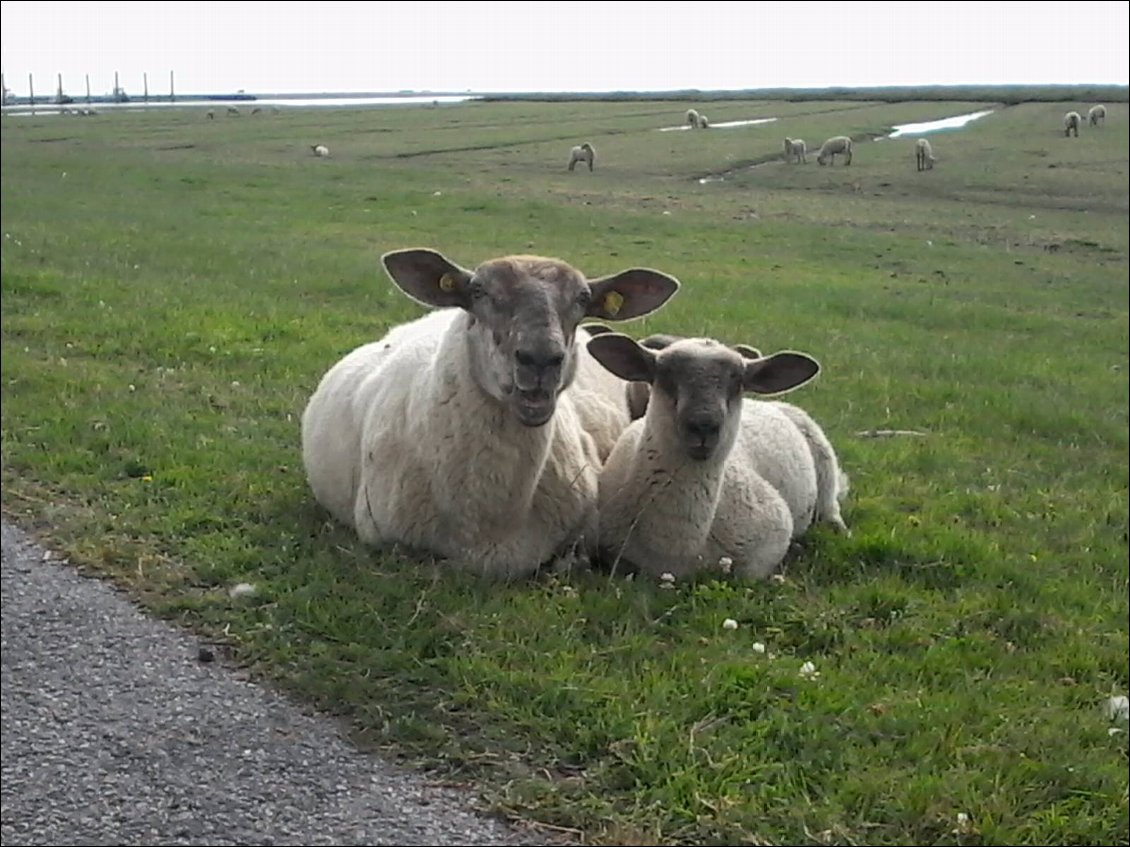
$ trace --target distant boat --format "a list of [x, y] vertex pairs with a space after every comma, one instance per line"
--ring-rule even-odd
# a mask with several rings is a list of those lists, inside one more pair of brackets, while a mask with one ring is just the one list
[[257, 99], [256, 95], [247, 94], [241, 91], [233, 94], [226, 94], [208, 95], [206, 99], [213, 101], [253, 101]]

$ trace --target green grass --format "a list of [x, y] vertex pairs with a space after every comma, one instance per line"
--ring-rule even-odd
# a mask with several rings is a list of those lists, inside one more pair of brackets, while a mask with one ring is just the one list
[[[1127, 105], [1108, 104], [1107, 127], [1064, 139], [1061, 114], [1086, 102], [1022, 103], [933, 140], [938, 167], [915, 173], [912, 138], [867, 141], [896, 125], [984, 108], [965, 102], [711, 102], [712, 122], [776, 116], [774, 124], [699, 132], [656, 132], [681, 122], [686, 102], [478, 103], [444, 108], [310, 109], [205, 121], [199, 107], [68, 117], [2, 119], [3, 510], [85, 568], [122, 584], [151, 609], [224, 644], [227, 655], [306, 700], [348, 718], [360, 742], [478, 784], [491, 809], [582, 833], [591, 843], [1127, 844], [1127, 733], [1109, 735], [1102, 702], [1128, 689]], [[343, 353], [421, 311], [378, 271], [381, 251], [431, 245], [466, 265], [511, 251], [558, 255], [595, 276], [642, 263], [679, 276], [684, 290], [631, 332], [671, 331], [809, 352], [823, 363], [821, 378], [791, 396], [822, 422], [852, 479], [846, 539], [817, 529], [789, 561], [785, 581], [746, 585], [706, 578], [671, 589], [591, 573], [498, 587], [366, 549], [312, 503], [300, 465], [298, 416], [321, 374]], [[779, 154], [785, 134], [818, 142], [843, 131], [860, 139], [852, 167], [785, 166]], [[565, 171], [569, 146], [587, 138], [597, 149], [596, 173]], [[256, 597], [232, 602], [226, 589], [243, 580], [259, 586]], [[872, 429], [917, 429], [923, 437], [866, 438]], [[310, 143], [328, 144], [332, 159], [313, 159]], [[810, 660], [820, 677], [799, 677]]]

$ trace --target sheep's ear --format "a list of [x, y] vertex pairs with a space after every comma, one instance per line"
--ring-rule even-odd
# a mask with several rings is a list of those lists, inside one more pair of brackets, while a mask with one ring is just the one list
[[595, 323], [589, 323], [587, 324], [582, 324], [580, 328], [587, 331], [590, 335], [594, 337], [601, 334], [614, 333], [613, 329], [603, 324]]
[[588, 281], [593, 296], [586, 316], [608, 320], [626, 320], [642, 316], [654, 311], [664, 304], [679, 288], [678, 279], [658, 271], [644, 268], [634, 268], [609, 276]]
[[642, 418], [646, 413], [650, 397], [650, 384], [643, 382], [628, 382], [625, 388], [627, 401], [631, 420]]
[[817, 361], [803, 353], [789, 352], [781, 352], [771, 356], [747, 361], [745, 367], [743, 381], [743, 390], [760, 394], [772, 394], [790, 391], [806, 383], [819, 373], [820, 367]]
[[473, 273], [453, 263], [441, 254], [433, 250], [420, 248], [393, 251], [383, 254], [381, 260], [390, 278], [409, 296], [423, 304], [435, 307], [448, 307], [455, 306], [465, 308], [469, 305], [468, 285]]
[[743, 358], [751, 360], [762, 358], [762, 354], [758, 349], [748, 345], [738, 344], [733, 346], [733, 349], [740, 354]]
[[587, 347], [589, 353], [608, 370], [615, 375], [627, 381], [652, 382], [655, 371], [655, 353], [640, 346], [636, 341], [625, 335], [614, 333], [600, 334], [589, 341]]

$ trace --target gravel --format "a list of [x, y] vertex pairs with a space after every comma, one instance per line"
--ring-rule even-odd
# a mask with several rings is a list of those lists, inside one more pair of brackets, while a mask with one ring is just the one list
[[473, 794], [434, 785], [421, 776], [352, 747], [332, 718], [306, 712], [283, 695], [242, 678], [224, 663], [201, 661], [200, 644], [192, 636], [146, 616], [104, 582], [80, 576], [64, 562], [54, 560], [26, 534], [5, 522], [2, 526], [2, 618], [0, 697], [3, 717], [0, 744], [0, 834], [4, 845], [513, 845], [546, 843], [545, 838], [475, 813]]

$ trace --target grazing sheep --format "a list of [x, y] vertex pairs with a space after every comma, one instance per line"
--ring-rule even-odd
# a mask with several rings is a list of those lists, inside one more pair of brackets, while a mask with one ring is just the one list
[[582, 162], [587, 163], [590, 173], [593, 169], [595, 157], [595, 151], [590, 143], [585, 142], [580, 145], [574, 146], [571, 150], [570, 159], [568, 167], [568, 171], [573, 171], [577, 162]]
[[917, 170], [920, 172], [928, 169], [932, 169], [936, 159], [933, 154], [932, 147], [929, 141], [924, 138], [919, 138], [915, 144], [915, 153]]
[[1069, 137], [1073, 134], [1077, 138], [1080, 125], [1082, 121], [1081, 115], [1075, 111], [1068, 111], [1064, 116], [1064, 131], [1065, 137]]
[[260, 113], [262, 111], [261, 107], [255, 106], [257, 107], [253, 107], [251, 111], [251, 115], [255, 115]]
[[[807, 434], [784, 404], [743, 399], [742, 391], [770, 394], [790, 391], [818, 374], [819, 363], [804, 354], [788, 352], [752, 359], [712, 339], [677, 339], [661, 350], [648, 349], [622, 334], [601, 334], [588, 343], [591, 355], [623, 379], [650, 383], [652, 395], [645, 414], [624, 432], [602, 470], [599, 483], [600, 548], [603, 559], [626, 562], [653, 575], [689, 576], [728, 557], [739, 578], [764, 578], [782, 562], [792, 538], [804, 531], [819, 513], [818, 478]], [[821, 516], [845, 530], [835, 496], [830, 515]]]
[[1104, 105], [1099, 104], [1091, 107], [1088, 111], [1088, 121], [1091, 126], [1097, 126], [1105, 123], [1106, 110]]
[[695, 129], [699, 127], [699, 114], [695, 108], [689, 108], [686, 113], [686, 120], [692, 129]]
[[700, 113], [698, 117], [698, 127], [701, 129], [705, 129], [709, 128], [709, 121], [706, 115]]
[[228, 115], [239, 116], [241, 113], [238, 107], [228, 105], [226, 111]]
[[802, 139], [795, 139], [786, 137], [784, 141], [784, 148], [785, 158], [787, 162], [807, 163], [806, 155], [807, 151], [806, 142]]
[[834, 166], [836, 154], [842, 154], [846, 157], [845, 165], [850, 165], [852, 161], [852, 139], [847, 136], [835, 136], [826, 140], [821, 147], [817, 157], [818, 165], [824, 165], [829, 163]]
[[311, 150], [316, 157], [329, 157], [329, 152], [328, 147], [320, 144], [318, 145], [311, 145]]
[[628, 320], [658, 309], [679, 287], [674, 277], [639, 267], [594, 280], [560, 260], [530, 256], [508, 256], [485, 262], [472, 272], [429, 249], [407, 249], [386, 253], [381, 259], [388, 275], [408, 296], [437, 310], [393, 329], [382, 339], [354, 349], [325, 374], [305, 409], [302, 421], [303, 458], [308, 480], [318, 502], [369, 545], [400, 545], [450, 560], [453, 565], [504, 579], [530, 574], [543, 563], [571, 552], [590, 553], [595, 549], [597, 478], [600, 462], [593, 437], [586, 432], [571, 383], [581, 380], [576, 340], [589, 338], [577, 325], [585, 316], [608, 320]]
[[209, 109], [206, 113], [207, 118], [211, 120], [215, 118], [215, 113], [214, 109]]

